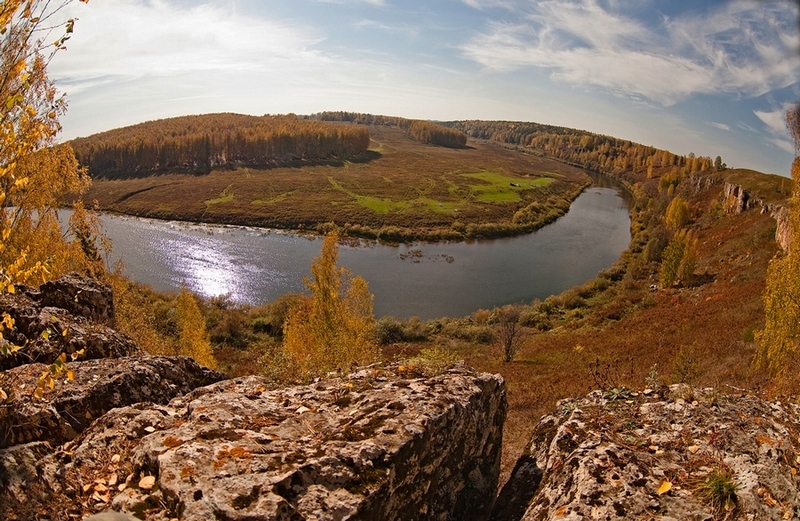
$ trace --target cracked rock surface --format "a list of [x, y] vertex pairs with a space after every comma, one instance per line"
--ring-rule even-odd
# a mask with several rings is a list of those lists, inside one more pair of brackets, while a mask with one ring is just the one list
[[[38, 444], [24, 445], [5, 455], [27, 462], [28, 476], [36, 476], [40, 491], [18, 486], [20, 504], [43, 504], [60, 497], [62, 503], [83, 505], [93, 512], [109, 508], [151, 520], [183, 520], [364, 519], [401, 520], [426, 519], [487, 519], [497, 488], [503, 423], [506, 409], [504, 382], [499, 376], [477, 373], [461, 365], [439, 376], [424, 378], [402, 378], [389, 371], [363, 371], [345, 379], [324, 380], [312, 385], [268, 390], [266, 380], [256, 376], [229, 380], [200, 388], [165, 405], [141, 404], [115, 409], [98, 419], [79, 437], [55, 453], [39, 459], [25, 451], [42, 450]], [[69, 519], [68, 512], [54, 513], [52, 519]]]
[[[493, 516], [495, 520], [586, 519], [609, 520], [636, 519], [689, 520], [739, 519], [778, 520], [800, 519], [800, 407], [764, 401], [751, 395], [720, 395], [712, 389], [700, 390], [678, 385], [661, 391], [629, 392], [612, 397], [597, 390], [583, 399], [562, 401], [556, 414], [543, 417], [534, 432], [526, 453], [505, 488], [515, 490], [507, 502], [499, 501]], [[725, 475], [734, 483], [735, 493], [727, 504], [714, 505], [707, 495], [709, 477]]]

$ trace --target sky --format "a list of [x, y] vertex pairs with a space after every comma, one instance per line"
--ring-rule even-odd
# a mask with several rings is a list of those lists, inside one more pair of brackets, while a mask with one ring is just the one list
[[721, 158], [729, 165], [788, 176], [795, 151], [783, 120], [788, 106], [800, 100], [800, 37], [798, 4], [790, 0], [284, 0], [92, 0], [87, 4], [73, 2], [64, 15], [77, 17], [74, 35], [50, 64], [48, 73], [68, 99], [69, 110], [62, 120], [64, 140], [141, 122], [180, 115], [225, 112], [252, 114], [304, 114], [340, 110], [442, 121], [470, 119], [528, 121], [570, 127], [630, 140], [679, 153]]

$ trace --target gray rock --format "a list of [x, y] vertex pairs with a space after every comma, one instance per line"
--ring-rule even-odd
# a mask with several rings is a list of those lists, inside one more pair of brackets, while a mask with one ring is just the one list
[[41, 401], [32, 395], [39, 377], [47, 368], [42, 364], [30, 364], [5, 371], [4, 378], [14, 384], [7, 411], [0, 418], [0, 448], [35, 441], [48, 441], [55, 445], [72, 439], [94, 420], [114, 408], [141, 402], [166, 403], [173, 398], [197, 388], [223, 379], [224, 375], [204, 367], [188, 357], [157, 357], [144, 355], [113, 360], [106, 359], [71, 362], [66, 367], [74, 373], [75, 381], [60, 380], [56, 382], [53, 390], [47, 389]]
[[[437, 519], [479, 520], [488, 518], [497, 488], [503, 422], [506, 410], [504, 383], [499, 376], [479, 374], [461, 366], [433, 378], [404, 379], [386, 371], [376, 378], [331, 379], [304, 386], [269, 391], [267, 381], [257, 377], [228, 380], [200, 388], [165, 405], [139, 404], [112, 410], [93, 423], [78, 439], [36, 463], [36, 473], [47, 489], [25, 497], [27, 508], [48, 509], [54, 498], [70, 504], [126, 512], [148, 520], [199, 520], [335, 519], [392, 520]], [[13, 503], [0, 493], [0, 505]], [[152, 487], [142, 478], [155, 477]], [[97, 488], [97, 482], [117, 485]]]
[[140, 350], [130, 338], [108, 327], [114, 322], [113, 297], [109, 287], [75, 274], [71, 274], [55, 281], [44, 284], [38, 290], [22, 287], [15, 294], [0, 293], [0, 314], [8, 313], [15, 322], [13, 330], [4, 330], [3, 339], [23, 348], [10, 356], [0, 357], [0, 371], [27, 364], [39, 362], [50, 364], [63, 352], [69, 355], [82, 350], [81, 359], [116, 358], [138, 354]]
[[[762, 401], [754, 396], [722, 396], [711, 390], [688, 390], [673, 386], [670, 397], [662, 398], [658, 394], [638, 395], [629, 400], [606, 400], [600, 391], [560, 408], [562, 412], [544, 417], [535, 431], [524, 457], [536, 463], [542, 473], [541, 482], [534, 491], [522, 517], [499, 517], [495, 519], [601, 519], [605, 520], [652, 519], [712, 520], [720, 515], [698, 492], [705, 478], [715, 469], [728, 469], [736, 485], [736, 518], [766, 520], [796, 519], [800, 517], [800, 478], [797, 471], [800, 466], [800, 408]], [[507, 487], [526, 488], [524, 483], [509, 483]]]
[[111, 287], [96, 280], [76, 273], [69, 273], [56, 280], [47, 282], [39, 288], [39, 300], [42, 307], [55, 307], [65, 310], [73, 315], [82, 317], [91, 322], [114, 327], [115, 319], [113, 295]]

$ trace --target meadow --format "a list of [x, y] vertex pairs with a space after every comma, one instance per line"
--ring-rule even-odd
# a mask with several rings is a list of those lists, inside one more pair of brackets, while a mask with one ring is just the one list
[[581, 170], [551, 159], [521, 154], [489, 142], [471, 142], [467, 148], [453, 149], [419, 143], [396, 127], [371, 126], [371, 149], [363, 156], [348, 161], [304, 162], [284, 167], [219, 169], [200, 175], [174, 174], [119, 180], [95, 179], [84, 200], [95, 200], [101, 210], [158, 218], [258, 226], [287, 229], [322, 231], [331, 223], [343, 228], [346, 235], [392, 240], [425, 239], [461, 240], [473, 237], [511, 235], [530, 232], [562, 215], [591, 179]]

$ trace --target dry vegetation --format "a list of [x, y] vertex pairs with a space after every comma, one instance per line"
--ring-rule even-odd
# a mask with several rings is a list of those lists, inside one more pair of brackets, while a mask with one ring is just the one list
[[[504, 326], [499, 311], [478, 310], [469, 317], [403, 321], [386, 316], [376, 322], [376, 332], [386, 358], [410, 361], [423, 350], [463, 358], [479, 370], [501, 373], [507, 381], [510, 407], [505, 432], [503, 470], [508, 473], [541, 415], [551, 411], [557, 399], [581, 395], [597, 387], [609, 389], [634, 388], [683, 381], [699, 386], [742, 387], [774, 395], [788, 390], [776, 388], [765, 374], [754, 371], [751, 362], [755, 351], [754, 332], [763, 326], [763, 295], [766, 266], [778, 249], [774, 241], [775, 221], [755, 208], [737, 216], [724, 212], [723, 181], [726, 177], [784, 200], [780, 178], [773, 178], [771, 185], [759, 177], [758, 184], [748, 185], [736, 170], [707, 175], [716, 183], [698, 192], [693, 179], [685, 177], [677, 191], [689, 203], [691, 219], [688, 225], [697, 239], [698, 257], [693, 278], [673, 287], [652, 290], [659, 280], [660, 262], [645, 259], [648, 229], [651, 234], [657, 206], [664, 212], [667, 198], [658, 205], [659, 197], [634, 212], [632, 245], [619, 262], [588, 283], [542, 301], [518, 307], [521, 338], [512, 362], [506, 364], [499, 334]], [[233, 375], [264, 371], [257, 354], [279, 350], [281, 325], [293, 298], [288, 296], [281, 301], [256, 308], [231, 307], [238, 317], [234, 328], [217, 312], [209, 313], [209, 325], [220, 366]], [[237, 347], [225, 339], [224, 329], [229, 338], [248, 338]], [[656, 188], [658, 177], [649, 182]]]
[[359, 160], [329, 162], [325, 164], [305, 164], [301, 167], [218, 169], [206, 175], [172, 175], [123, 180], [96, 179], [85, 198], [97, 201], [101, 209], [142, 216], [221, 223], [234, 223], [267, 227], [327, 231], [331, 222], [341, 227], [346, 235], [395, 241], [414, 238], [461, 240], [478, 236], [512, 235], [531, 231], [560, 217], [590, 179], [578, 169], [553, 160], [517, 153], [490, 143], [474, 143], [472, 148], [454, 149], [422, 144], [411, 139], [399, 127], [373, 126], [371, 150]]
[[[754, 208], [738, 216], [728, 213], [722, 185], [727, 181], [744, 186], [754, 197], [766, 203], [785, 203], [792, 185], [787, 179], [744, 170], [713, 170], [709, 158], [684, 157], [612, 140], [619, 147], [613, 160], [601, 159], [613, 169], [604, 171], [622, 181], [632, 191], [632, 244], [618, 262], [591, 281], [558, 295], [512, 309], [518, 320], [514, 346], [503, 345], [504, 314], [497, 310], [476, 310], [470, 317], [403, 321], [384, 316], [374, 327], [385, 357], [420, 367], [429, 359], [463, 358], [479, 370], [501, 373], [507, 380], [510, 409], [505, 431], [503, 470], [508, 473], [540, 416], [552, 410], [556, 401], [600, 387], [610, 392], [682, 381], [701, 386], [749, 388], [772, 396], [798, 392], [753, 369], [754, 333], [764, 326], [763, 296], [767, 265], [777, 251], [774, 219]], [[401, 227], [412, 215], [430, 230], [455, 228], [450, 196], [473, 204], [459, 207], [459, 221], [473, 209], [478, 224], [520, 213], [520, 205], [535, 206], [523, 198], [543, 192], [552, 200], [552, 188], [576, 172], [569, 166], [546, 159], [532, 149], [519, 150], [472, 140], [473, 149], [453, 150], [413, 143], [397, 127], [372, 127], [374, 158], [366, 163], [345, 163], [259, 171], [219, 171], [203, 177], [185, 177], [197, 187], [194, 194], [197, 218], [235, 221], [253, 209], [252, 199], [262, 202], [264, 186], [274, 187], [269, 214], [324, 208], [345, 211], [344, 229]], [[302, 298], [289, 294], [278, 301], [257, 307], [238, 306], [222, 298], [203, 303], [203, 312], [219, 366], [232, 376], [265, 372], [266, 361], [279, 359], [286, 321]], [[103, 204], [131, 213], [160, 212], [173, 217], [185, 185], [182, 175], [150, 179], [97, 183], [94, 194], [109, 198]], [[662, 257], [674, 237], [691, 237], [692, 263], [663, 289]], [[506, 179], [544, 170], [552, 173], [550, 184], [524, 190], [507, 190]], [[599, 137], [563, 154], [568, 161], [582, 154], [592, 162], [610, 141]], [[439, 200], [441, 210], [416, 215], [399, 203]], [[309, 227], [332, 219], [322, 216], [306, 221], [289, 212], [281, 219]], [[513, 204], [491, 204], [507, 197], [524, 199]], [[582, 186], [578, 175], [562, 186]], [[575, 136], [566, 133], [560, 140], [571, 143]], [[304, 196], [294, 200], [295, 190]]]

